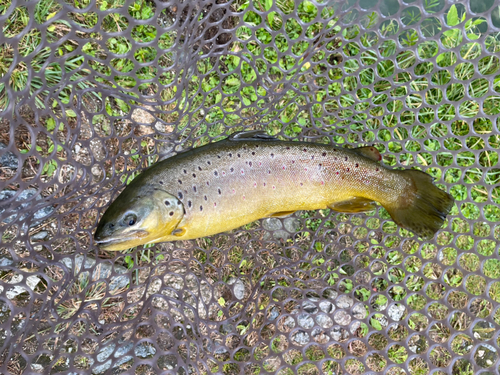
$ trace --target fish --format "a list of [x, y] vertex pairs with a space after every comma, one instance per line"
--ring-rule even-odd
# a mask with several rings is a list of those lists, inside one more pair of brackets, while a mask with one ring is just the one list
[[390, 169], [380, 164], [382, 157], [378, 150], [372, 146], [350, 149], [334, 145], [294, 141], [282, 141], [261, 131], [245, 131], [236, 133], [225, 139], [183, 152], [152, 165], [135, 178], [108, 207], [98, 224], [94, 237], [96, 244], [104, 250], [119, 251], [142, 245], [162, 242], [195, 239], [229, 231], [266, 217], [285, 217], [301, 210], [329, 209], [346, 213], [359, 213], [371, 211], [379, 204], [385, 208], [396, 224], [411, 231], [424, 239], [431, 239], [441, 227], [454, 204], [453, 196], [433, 185], [433, 178], [424, 172], [412, 169]]

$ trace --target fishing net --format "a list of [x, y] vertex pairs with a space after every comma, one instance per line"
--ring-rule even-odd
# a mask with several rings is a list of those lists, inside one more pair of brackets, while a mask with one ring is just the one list
[[[112, 0], [0, 1], [0, 371], [4, 374], [38, 373], [233, 374], [447, 374], [499, 374], [500, 284], [500, 169], [498, 157], [500, 145], [500, 7], [494, 0], [452, 1], [347, 0], [343, 1], [244, 0], [188, 1]], [[421, 169], [435, 177], [435, 182], [457, 200], [442, 229], [428, 242], [395, 225], [383, 208], [368, 214], [345, 215], [324, 210], [262, 220], [227, 233], [191, 241], [167, 243], [116, 253], [99, 250], [91, 239], [100, 216], [125, 185], [148, 166], [179, 151], [217, 141], [237, 131], [261, 129], [282, 139], [334, 143], [347, 147], [375, 144], [388, 167]]]

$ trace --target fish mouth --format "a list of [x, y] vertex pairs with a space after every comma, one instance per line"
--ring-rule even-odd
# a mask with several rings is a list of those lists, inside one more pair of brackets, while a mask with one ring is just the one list
[[95, 239], [94, 237], [94, 242], [99, 245], [103, 245], [107, 246], [134, 240], [145, 237], [149, 234], [147, 231], [143, 230], [138, 230], [128, 233], [127, 237], [112, 237], [104, 239]]

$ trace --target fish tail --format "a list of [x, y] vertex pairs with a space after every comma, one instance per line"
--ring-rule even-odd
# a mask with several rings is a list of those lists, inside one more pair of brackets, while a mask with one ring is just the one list
[[454, 205], [454, 200], [452, 196], [434, 185], [432, 177], [426, 173], [416, 170], [406, 170], [404, 171], [397, 171], [406, 179], [411, 180], [412, 188], [406, 190], [399, 198], [396, 203], [384, 206], [393, 219], [398, 225], [410, 230], [425, 239], [430, 239], [442, 226], [446, 217]]

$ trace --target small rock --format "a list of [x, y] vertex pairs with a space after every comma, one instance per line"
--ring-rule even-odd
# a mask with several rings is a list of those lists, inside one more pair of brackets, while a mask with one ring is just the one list
[[301, 225], [301, 221], [297, 218], [293, 217], [289, 217], [284, 220], [284, 226], [287, 231], [291, 233], [295, 233], [296, 232], [300, 229]]
[[295, 325], [295, 320], [290, 316], [286, 316], [282, 321], [283, 327], [290, 328], [288, 329], [292, 329], [294, 328], [296, 324]]
[[[87, 256], [85, 258], [84, 269], [89, 269], [94, 268], [92, 276], [92, 280], [105, 279], [110, 277], [112, 268], [113, 266], [114, 272], [120, 274], [124, 274], [129, 272], [129, 270], [122, 266], [112, 265], [107, 262], [103, 262], [95, 266], [96, 260]], [[109, 285], [109, 291], [111, 292], [126, 287], [130, 282], [128, 275], [112, 276]], [[73, 274], [79, 274], [82, 267], [84, 256], [79, 254], [74, 257], [75, 263], [74, 270], [73, 267], [73, 259], [68, 257], [62, 259], [61, 261], [68, 269], [73, 270]], [[82, 272], [80, 277], [85, 277], [84, 272]]]
[[[12, 299], [21, 294], [25, 292], [27, 292], [27, 290], [24, 286], [20, 285], [15, 285], [6, 292], [6, 296], [8, 299]], [[40, 277], [33, 275], [27, 277], [26, 281], [26, 285], [33, 291], [40, 281]], [[23, 276], [19, 274], [17, 274], [17, 279], [16, 277], [12, 278], [11, 283], [16, 283], [21, 282]]]
[[315, 319], [317, 324], [321, 327], [325, 329], [330, 328], [333, 326], [333, 322], [331, 318], [325, 314], [318, 314]]
[[117, 358], [121, 357], [133, 348], [133, 343], [129, 342], [129, 343], [125, 345], [118, 348], [115, 353], [114, 357]]
[[111, 367], [112, 362], [113, 361], [109, 360], [107, 362], [101, 365], [95, 366], [92, 370], [92, 374], [101, 374], [105, 372]]
[[281, 229], [273, 232], [273, 237], [276, 239], [281, 239], [286, 240], [291, 237], [290, 233], [286, 232], [288, 231], [282, 230]]
[[342, 310], [337, 312], [336, 312], [334, 316], [334, 319], [337, 324], [344, 325], [348, 325], [351, 321], [351, 317], [346, 311]]
[[302, 309], [306, 312], [312, 314], [316, 313], [318, 311], [318, 307], [313, 303], [308, 301], [304, 301], [302, 304]]
[[146, 358], [154, 356], [156, 352], [156, 348], [152, 345], [149, 343], [144, 342], [139, 344], [139, 345], [135, 347], [134, 354], [138, 357], [142, 358]]
[[326, 301], [321, 301], [319, 304], [320, 310], [326, 313], [330, 313], [334, 311], [335, 310], [335, 306], [330, 302]]
[[306, 345], [310, 340], [309, 334], [308, 333], [301, 330], [300, 330], [291, 335], [293, 336], [291, 337], [293, 342], [299, 345]]
[[280, 314], [280, 313], [279, 309], [275, 306], [273, 306], [268, 313], [268, 320], [272, 321], [276, 319]]
[[406, 314], [406, 309], [404, 305], [400, 304], [395, 304], [391, 306], [390, 306], [388, 310], [388, 315], [392, 320], [396, 321], [400, 321]]
[[[11, 168], [9, 169], [15, 170], [17, 169], [19, 165], [19, 161], [17, 156], [13, 153], [9, 151], [7, 151], [0, 156], [0, 167], [7, 168]], [[4, 143], [0, 142], [0, 150], [4, 149], [7, 147]]]
[[39, 220], [45, 218], [53, 213], [55, 209], [54, 208], [53, 206], [47, 206], [39, 210], [34, 213], [33, 218], [38, 221]]
[[32, 242], [36, 242], [45, 240], [48, 236], [49, 235], [48, 231], [41, 231], [31, 236], [30, 238]]
[[318, 328], [316, 328], [312, 330], [311, 334], [315, 342], [316, 342], [320, 344], [324, 344], [330, 341], [330, 337], [327, 335], [325, 333], [322, 329]]
[[108, 359], [116, 348], [116, 344], [113, 343], [101, 349], [97, 355], [97, 361], [102, 362]]
[[366, 317], [368, 313], [366, 307], [361, 303], [359, 303], [355, 305], [352, 310], [353, 318], [358, 319], [363, 319]]
[[262, 220], [262, 225], [264, 228], [265, 229], [269, 231], [274, 231], [282, 228], [282, 222], [277, 218], [267, 218]]
[[[19, 194], [15, 200], [15, 202], [19, 202], [28, 201], [20, 204], [11, 203], [12, 207], [8, 207], [10, 211], [19, 211], [27, 208], [33, 205], [32, 199], [29, 199], [37, 194], [37, 190], [31, 188], [23, 191]], [[32, 222], [31, 226], [37, 225], [41, 219], [51, 214], [54, 210], [54, 206], [46, 206], [36, 211], [33, 215], [33, 217], [36, 221]], [[0, 202], [11, 198], [15, 196], [17, 192], [10, 190], [4, 190], [0, 192]], [[3, 220], [3, 223], [9, 224], [16, 219], [16, 215], [12, 215]], [[18, 220], [22, 221], [29, 217], [29, 213], [25, 213], [27, 214], [22, 215]], [[40, 194], [38, 194], [35, 199], [37, 201], [41, 200], [42, 198]], [[0, 214], [4, 212], [7, 208], [0, 208]]]
[[345, 329], [341, 327], [337, 326], [330, 331], [330, 334], [333, 340], [340, 342], [346, 341], [349, 337], [349, 332]]
[[345, 295], [341, 295], [336, 301], [336, 303], [337, 307], [346, 309], [352, 307], [354, 303], [354, 300], [350, 297]]
[[240, 279], [233, 278], [228, 281], [228, 285], [233, 285], [233, 293], [236, 298], [240, 300], [244, 298], [245, 294], [245, 286], [242, 280]]
[[305, 313], [303, 313], [298, 315], [297, 319], [299, 326], [305, 329], [309, 329], [313, 327], [314, 326], [314, 322], [312, 318], [309, 314]]

